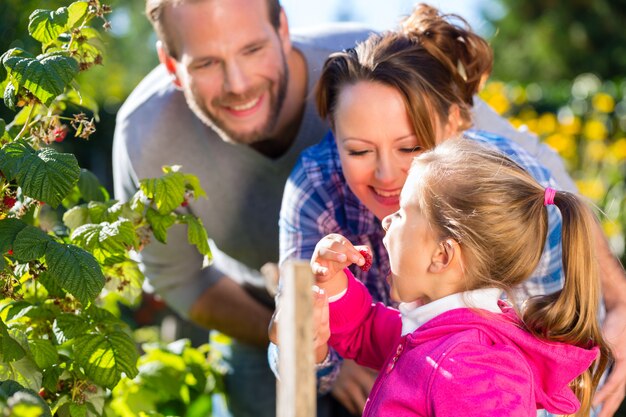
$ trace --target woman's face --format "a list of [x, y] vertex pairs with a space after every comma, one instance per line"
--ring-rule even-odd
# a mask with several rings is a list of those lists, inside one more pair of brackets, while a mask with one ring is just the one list
[[379, 83], [364, 81], [344, 86], [339, 95], [334, 115], [335, 127], [334, 131], [344, 174], [347, 183], [351, 190], [370, 211], [380, 220], [398, 210], [400, 194], [413, 158], [423, 151], [422, 145], [416, 135], [401, 95], [396, 89]]

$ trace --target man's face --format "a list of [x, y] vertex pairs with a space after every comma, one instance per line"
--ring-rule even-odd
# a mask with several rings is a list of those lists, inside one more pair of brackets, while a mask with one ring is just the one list
[[287, 89], [288, 71], [285, 55], [290, 51], [289, 33], [284, 20], [278, 30], [269, 22], [266, 0], [206, 0], [182, 3], [166, 10], [166, 22], [178, 52], [178, 59], [175, 63], [175, 78], [183, 91], [190, 107], [201, 120], [221, 133], [222, 139], [245, 144], [251, 144], [267, 139], [275, 130]]

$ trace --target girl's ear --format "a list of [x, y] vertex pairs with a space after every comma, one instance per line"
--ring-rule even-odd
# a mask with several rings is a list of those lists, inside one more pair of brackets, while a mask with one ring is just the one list
[[446, 269], [451, 263], [455, 256], [455, 241], [451, 239], [446, 239], [438, 244], [434, 253], [431, 259], [431, 263], [429, 266], [429, 272], [434, 273], [440, 273], [446, 270]]

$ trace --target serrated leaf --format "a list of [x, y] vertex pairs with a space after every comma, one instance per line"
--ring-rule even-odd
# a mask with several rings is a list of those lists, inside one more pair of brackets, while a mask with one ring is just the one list
[[5, 325], [3, 323], [0, 329], [0, 352], [2, 353], [1, 360], [7, 362], [11, 362], [22, 359], [26, 354], [26, 352], [19, 342], [12, 337], [9, 333]]
[[123, 373], [130, 378], [135, 377], [138, 372], [136, 364], [139, 355], [132, 338], [125, 333], [120, 331], [112, 331], [114, 332], [103, 334], [93, 334], [80, 337], [75, 340], [74, 347], [75, 356], [77, 363], [83, 367], [86, 375], [96, 383], [109, 388], [113, 388], [119, 381]]
[[151, 208], [149, 208], [146, 213], [146, 218], [152, 229], [155, 238], [162, 243], [166, 243], [167, 237], [167, 230], [174, 224], [176, 220], [176, 216], [170, 213], [166, 214], [161, 214], [157, 211]]
[[45, 369], [52, 366], [58, 362], [59, 358], [58, 352], [52, 342], [48, 340], [44, 339], [29, 339], [29, 348], [34, 359], [36, 363], [41, 369]]
[[106, 217], [107, 211], [109, 207], [106, 203], [100, 202], [90, 201], [87, 206], [89, 211], [89, 216], [92, 223], [99, 223], [107, 220]]
[[32, 359], [26, 356], [19, 360], [11, 362], [5, 362], [3, 357], [0, 357], [0, 376], [4, 379], [10, 379], [16, 381], [26, 388], [37, 390], [40, 388], [42, 380], [42, 374], [41, 372]]
[[64, 32], [68, 23], [69, 14], [67, 8], [61, 7], [55, 11], [39, 9], [32, 12], [29, 18], [28, 32], [35, 39], [45, 45], [57, 39], [60, 34]]
[[18, 89], [16, 87], [12, 82], [8, 82], [5, 88], [3, 95], [3, 99], [6, 107], [14, 111], [16, 110]]
[[71, 236], [72, 241], [76, 244], [88, 250], [93, 253], [97, 260], [102, 262], [112, 257], [125, 259], [127, 248], [136, 246], [136, 236], [134, 228], [131, 222], [124, 219], [112, 223], [104, 222], [97, 224], [86, 224], [75, 229]]
[[87, 406], [84, 404], [77, 404], [73, 402], [69, 404], [69, 408], [71, 417], [86, 417], [87, 413]]
[[177, 172], [170, 172], [159, 178], [140, 180], [140, 188], [147, 198], [154, 200], [159, 213], [164, 214], [171, 212], [181, 205], [184, 200], [185, 192], [185, 183], [184, 174]]
[[[3, 63], [11, 77], [17, 81], [19, 85], [27, 89], [44, 104], [47, 106], [58, 96], [63, 93], [65, 89], [79, 71], [79, 66], [77, 61], [69, 56], [64, 52], [57, 51], [44, 54], [35, 57], [23, 51], [16, 53], [11, 50], [4, 55]], [[19, 48], [14, 48], [14, 50], [19, 50]]]
[[32, 389], [24, 389], [15, 393], [8, 399], [7, 403], [11, 409], [10, 417], [51, 417], [52, 415], [49, 407], [43, 399]]
[[18, 219], [12, 218], [6, 218], [1, 220], [0, 221], [0, 255], [5, 254], [8, 250], [12, 248], [17, 234], [25, 228], [27, 224]]
[[20, 231], [16, 236], [13, 245], [14, 255], [19, 261], [26, 262], [38, 259], [44, 256], [47, 244], [54, 239], [38, 228], [30, 225]]
[[72, 230], [89, 222], [89, 211], [86, 205], [82, 205], [73, 207], [64, 213], [63, 217], [63, 221], [68, 228]]
[[65, 297], [66, 293], [61, 287], [54, 277], [50, 275], [47, 271], [45, 271], [39, 275], [38, 280], [40, 284], [44, 286], [44, 287], [48, 292], [49, 297], [54, 297], [61, 298]]
[[183, 222], [187, 224], [188, 228], [188, 239], [189, 243], [195, 245], [200, 253], [211, 258], [212, 256], [210, 248], [208, 244], [208, 236], [206, 230], [203, 225], [202, 220], [193, 216], [185, 215], [183, 218]]
[[[126, 301], [128, 305], [132, 305], [137, 302], [142, 293], [142, 286], [145, 278], [137, 263], [129, 260], [125, 262], [109, 266], [104, 268], [104, 273], [107, 278], [107, 282], [105, 286], [109, 291], [114, 292], [119, 295], [122, 299]], [[117, 289], [117, 288], [122, 281], [126, 283], [121, 291]]]
[[80, 171], [77, 160], [73, 154], [65, 153], [60, 153], [51, 148], [46, 148], [36, 151], [25, 141], [19, 140], [3, 147], [0, 152], [0, 168], [8, 179], [15, 179], [22, 188], [24, 194], [30, 197], [47, 203], [56, 208], [77, 182], [79, 177]]
[[71, 3], [68, 7], [68, 20], [67, 25], [68, 29], [74, 28], [85, 16], [88, 10], [88, 2], [84, 1], [78, 1]]
[[48, 244], [45, 257], [49, 273], [59, 282], [60, 286], [78, 299], [81, 303], [86, 304], [94, 300], [104, 286], [104, 278], [100, 266], [94, 257], [88, 252], [74, 245], [60, 244], [53, 241]]
[[195, 199], [196, 198], [207, 197], [206, 193], [202, 187], [201, 187], [199, 179], [195, 175], [189, 174], [183, 174], [188, 185], [193, 190]]
[[78, 183], [78, 187], [81, 193], [82, 197], [85, 201], [96, 201], [103, 202], [108, 200], [108, 195], [105, 194], [106, 192], [100, 183], [97, 177], [91, 172], [85, 169], [81, 169], [79, 178]]
[[91, 324], [81, 317], [73, 314], [63, 313], [57, 317], [53, 324], [53, 331], [59, 343], [62, 344], [70, 340], [85, 334], [91, 329]]

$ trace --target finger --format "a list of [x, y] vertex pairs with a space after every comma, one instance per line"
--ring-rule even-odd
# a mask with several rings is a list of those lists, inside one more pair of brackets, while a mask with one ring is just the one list
[[602, 403], [602, 407], [600, 413], [598, 413], [597, 417], [614, 417], [615, 413], [621, 404], [624, 397], [623, 395], [616, 395], [619, 393], [614, 392], [613, 395], [608, 396], [604, 402]]
[[311, 269], [316, 278], [320, 278], [327, 277], [329, 273], [329, 268], [326, 267], [315, 261], [311, 261]]
[[342, 263], [347, 261], [347, 254], [343, 252], [345, 252], [345, 247], [341, 246], [340, 249], [321, 247], [318, 253], [318, 257], [326, 261], [331, 262], [335, 262]]
[[626, 383], [626, 367], [621, 363], [616, 363], [602, 387], [597, 392], [594, 396], [593, 405], [598, 405], [604, 402], [607, 398], [615, 393], [623, 396]]

